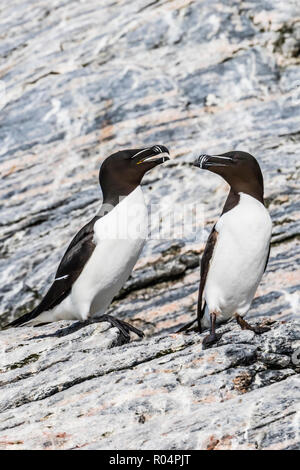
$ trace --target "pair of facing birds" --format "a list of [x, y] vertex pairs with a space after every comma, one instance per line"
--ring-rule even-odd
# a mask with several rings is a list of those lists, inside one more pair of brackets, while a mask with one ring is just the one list
[[[120, 237], [117, 233], [119, 226], [128, 222], [128, 215], [133, 207], [139, 207], [135, 222], [141, 227], [147, 227], [147, 211], [140, 183], [145, 173], [169, 159], [169, 151], [165, 146], [157, 145], [148, 148], [124, 150], [109, 156], [100, 167], [99, 180], [103, 195], [103, 203], [97, 215], [77, 233], [69, 245], [58, 267], [53, 284], [35, 309], [12, 322], [6, 328], [29, 324], [41, 324], [59, 320], [108, 321], [119, 329], [125, 340], [129, 340], [131, 331], [142, 337], [142, 332], [126, 322], [117, 319], [105, 313], [113, 299], [129, 277], [145, 243], [145, 237]], [[263, 177], [257, 160], [247, 152], [234, 151], [218, 155], [202, 155], [193, 163], [197, 167], [218, 174], [230, 185], [230, 190], [220, 217], [210, 233], [202, 258], [197, 313], [197, 318], [178, 331], [189, 330], [197, 320], [199, 332], [204, 328], [210, 328], [210, 334], [204, 338], [203, 347], [209, 347], [220, 338], [215, 330], [217, 324], [235, 317], [242, 329], [249, 329], [258, 334], [265, 332], [268, 328], [260, 326], [252, 327], [243, 318], [249, 309], [257, 288], [268, 262], [272, 226], [270, 216], [264, 205], [263, 190]]]

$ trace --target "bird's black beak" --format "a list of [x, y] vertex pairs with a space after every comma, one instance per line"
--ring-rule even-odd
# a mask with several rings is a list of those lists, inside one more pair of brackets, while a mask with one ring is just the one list
[[144, 149], [133, 156], [132, 158], [137, 159], [137, 164], [151, 163], [154, 162], [157, 164], [163, 163], [171, 158], [169, 156], [169, 152], [168, 148], [162, 145], [155, 145], [155, 146], [148, 148]]
[[201, 154], [194, 162], [193, 165], [200, 168], [201, 169], [208, 169], [216, 167], [225, 167], [230, 166], [236, 163], [234, 159], [230, 157], [228, 157], [217, 155], [213, 155], [213, 156], [205, 154]]

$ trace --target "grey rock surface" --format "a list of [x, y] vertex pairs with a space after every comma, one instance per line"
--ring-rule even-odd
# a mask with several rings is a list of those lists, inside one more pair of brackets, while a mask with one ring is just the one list
[[203, 335], [197, 333], [160, 335], [144, 340], [118, 345], [118, 331], [105, 323], [82, 327], [79, 323], [63, 322], [41, 327], [27, 327], [8, 330], [0, 334], [1, 357], [0, 448], [5, 449], [259, 449], [299, 449], [299, 418], [300, 324], [294, 321], [272, 323], [270, 331], [258, 337], [251, 331], [242, 331], [234, 322], [223, 326], [219, 330], [223, 335], [214, 349], [202, 350]]
[[[172, 160], [148, 174], [142, 185], [151, 214], [151, 234], [134, 272], [109, 309], [114, 316], [131, 322], [146, 333], [144, 341], [121, 345], [118, 332], [107, 324], [95, 325], [62, 324], [0, 332], [1, 366], [0, 444], [5, 448], [116, 448], [153, 448], [295, 448], [299, 443], [299, 418], [297, 388], [297, 367], [290, 360], [299, 340], [295, 337], [299, 318], [299, 251], [300, 55], [300, 10], [299, 1], [175, 0], [98, 1], [62, 0], [13, 0], [0, 4], [0, 208], [0, 325], [34, 308], [51, 283], [59, 261], [72, 236], [92, 217], [102, 201], [97, 182], [99, 167], [104, 158], [118, 149], [161, 143], [170, 147]], [[199, 274], [199, 260], [209, 231], [221, 211], [228, 188], [218, 176], [192, 168], [189, 163], [199, 153], [216, 153], [234, 149], [247, 150], [258, 158], [264, 174], [266, 202], [274, 222], [270, 261], [247, 318], [257, 321], [270, 316], [276, 322], [272, 331], [258, 338], [230, 324], [218, 347], [203, 353], [198, 335], [173, 335], [177, 328], [195, 316]], [[182, 232], [182, 210], [193, 211], [196, 203], [201, 216]], [[168, 235], [163, 223], [171, 212], [177, 214], [173, 233]]]

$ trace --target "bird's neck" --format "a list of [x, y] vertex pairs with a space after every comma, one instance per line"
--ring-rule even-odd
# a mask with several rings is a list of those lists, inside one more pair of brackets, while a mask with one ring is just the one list
[[238, 193], [234, 192], [232, 188], [230, 190], [221, 214], [222, 215], [232, 209], [239, 203], [240, 197]]
[[117, 191], [113, 188], [110, 190], [103, 190], [102, 188], [103, 196], [103, 200], [102, 205], [98, 214], [98, 216], [103, 217], [101, 216], [105, 215], [115, 208], [122, 200], [135, 190], [137, 186], [130, 186], [126, 185], [128, 186], [119, 187]]
[[264, 204], [264, 196], [263, 198], [264, 192], [263, 185], [262, 185], [257, 181], [252, 181], [252, 182], [247, 184], [245, 183], [241, 184], [243, 185], [238, 185], [234, 187], [231, 187], [231, 191], [233, 191], [238, 194], [243, 193], [248, 195], [256, 199], [263, 204]]
[[239, 202], [241, 193], [246, 194], [256, 199], [264, 205], [263, 190], [259, 185], [256, 187], [246, 187], [240, 188], [238, 187], [234, 188], [231, 186], [229, 193], [224, 206], [223, 209], [222, 214], [223, 214], [234, 208]]

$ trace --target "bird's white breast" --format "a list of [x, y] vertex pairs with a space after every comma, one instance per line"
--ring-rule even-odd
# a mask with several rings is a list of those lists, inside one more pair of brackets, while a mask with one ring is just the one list
[[66, 302], [67, 309], [71, 309], [76, 318], [83, 320], [95, 314], [103, 314], [115, 296], [127, 280], [143, 248], [147, 234], [147, 210], [140, 185], [119, 203], [115, 208], [95, 223], [94, 228], [94, 241], [96, 245], [93, 253], [73, 286], [71, 293]]
[[244, 315], [248, 310], [264, 271], [268, 253], [272, 226], [270, 216], [264, 205], [254, 198], [241, 192], [238, 205], [220, 217], [215, 228], [218, 233], [217, 239], [210, 265], [205, 286], [204, 295], [208, 307], [205, 317], [208, 322], [208, 312], [214, 311], [219, 312], [219, 321], [229, 319], [235, 312]]

